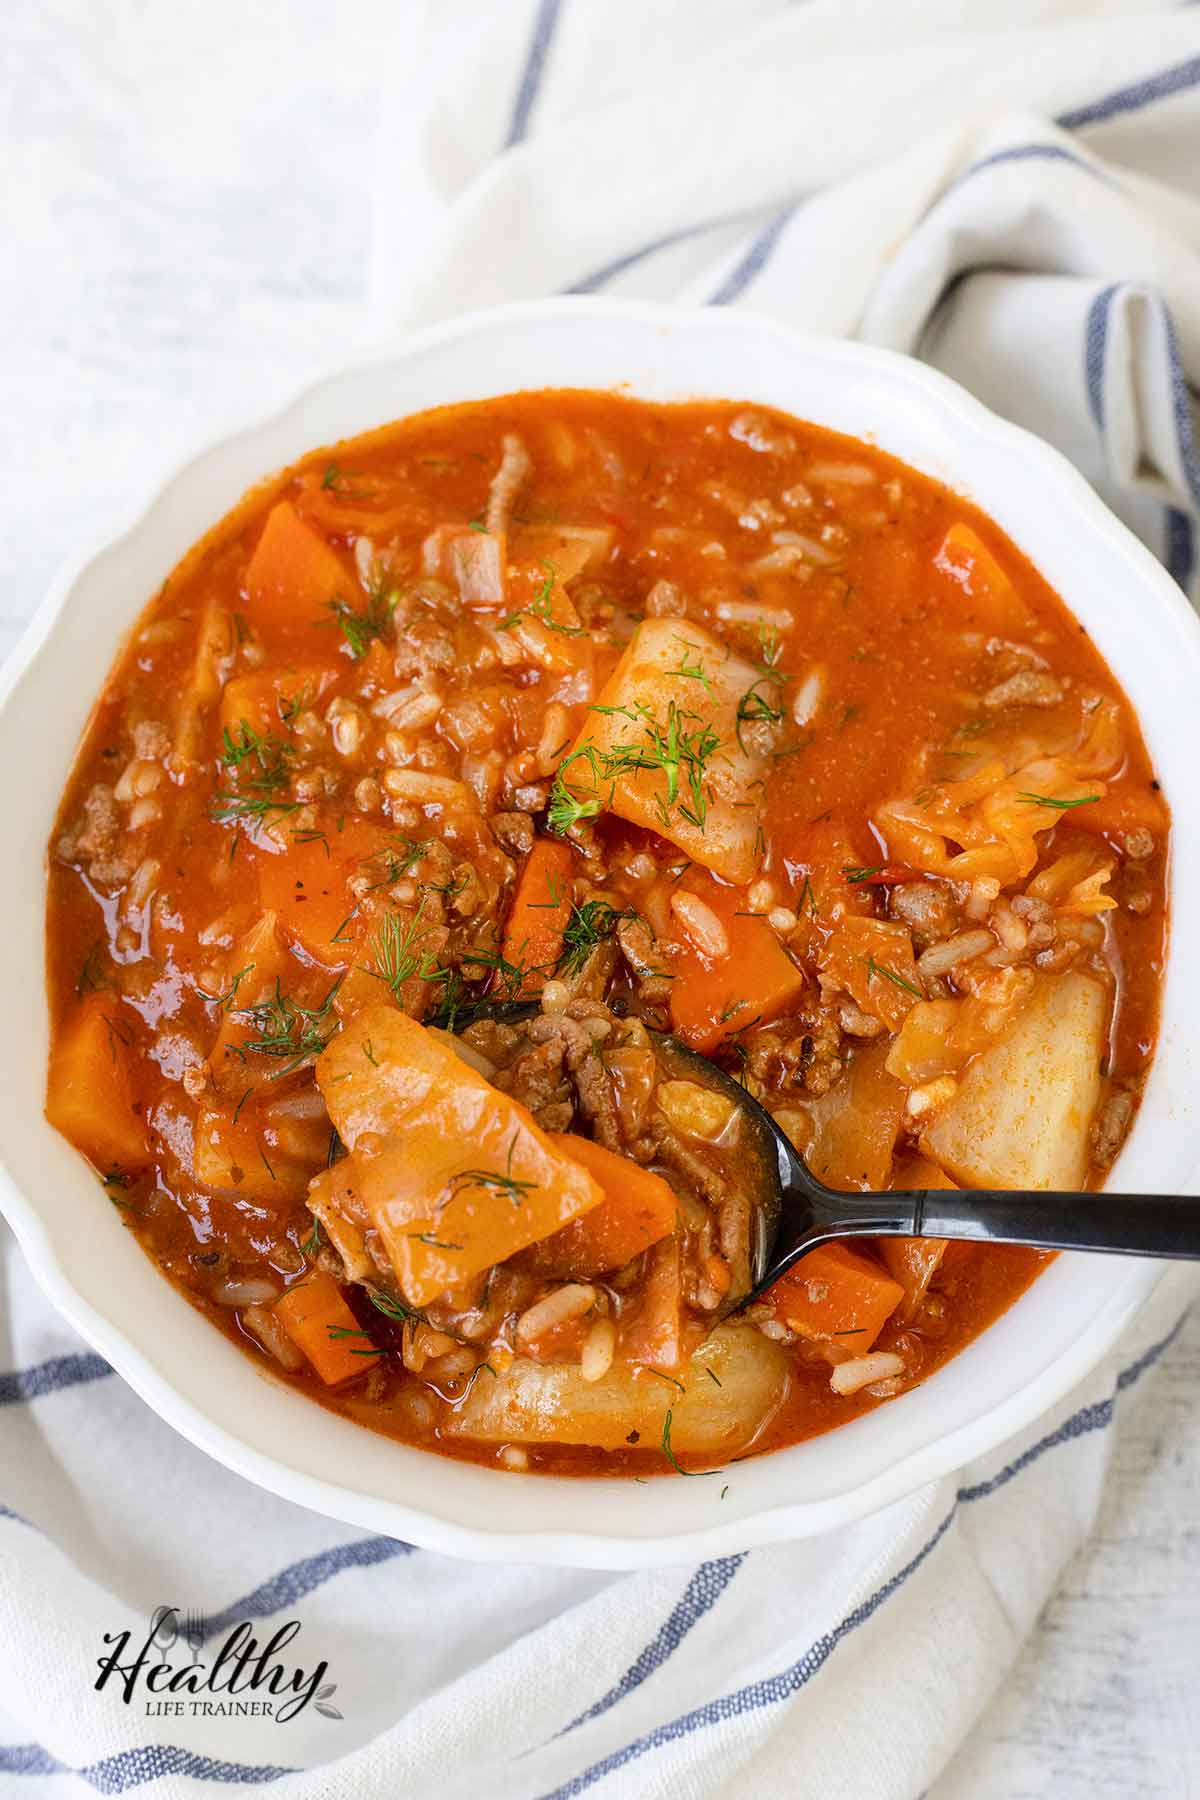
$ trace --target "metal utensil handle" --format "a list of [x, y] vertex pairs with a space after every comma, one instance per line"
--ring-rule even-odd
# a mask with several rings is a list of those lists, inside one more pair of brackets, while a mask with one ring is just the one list
[[1200, 1198], [1189, 1196], [1135, 1195], [1106, 1191], [1079, 1193], [934, 1190], [911, 1196], [920, 1235], [985, 1242], [1009, 1242], [1056, 1250], [1072, 1249], [1169, 1258], [1200, 1259]]

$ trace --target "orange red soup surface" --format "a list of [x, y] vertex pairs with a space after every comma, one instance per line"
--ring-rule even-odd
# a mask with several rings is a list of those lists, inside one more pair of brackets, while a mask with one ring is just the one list
[[768, 1187], [743, 1089], [762, 1103], [834, 1185], [1080, 1188], [1100, 1183], [1128, 1130], [1153, 1051], [1164, 953], [1168, 819], [1130, 706], [1084, 630], [1005, 535], [965, 501], [873, 448], [762, 408], [718, 402], [657, 406], [607, 394], [545, 391], [431, 412], [310, 456], [251, 494], [184, 559], [141, 613], [89, 723], [50, 843], [47, 942], [52, 1038], [47, 1114], [97, 1170], [97, 1207], [112, 1205], [174, 1285], [261, 1365], [340, 1413], [403, 1440], [510, 1469], [647, 1474], [714, 1466], [824, 1430], [920, 1383], [1019, 1296], [1043, 1262], [1033, 1251], [898, 1240], [824, 1246], [747, 1308], [752, 1239]]

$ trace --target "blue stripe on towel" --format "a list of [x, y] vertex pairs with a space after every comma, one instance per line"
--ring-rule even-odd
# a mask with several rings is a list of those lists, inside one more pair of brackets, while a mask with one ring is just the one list
[[761, 272], [774, 252], [784, 230], [798, 209], [799, 202], [795, 202], [776, 214], [759, 232], [744, 255], [709, 298], [708, 304], [716, 306], [729, 304], [740, 297]]
[[1103, 289], [1092, 302], [1085, 325], [1085, 376], [1089, 407], [1097, 427], [1103, 431], [1105, 410], [1103, 389], [1109, 318], [1113, 299], [1120, 285], [1115, 283]]
[[1167, 508], [1166, 513], [1166, 539], [1164, 562], [1169, 572], [1186, 594], [1190, 596], [1191, 584], [1196, 565], [1195, 548], [1195, 534], [1192, 520], [1187, 514], [1174, 508]]
[[703, 1563], [689, 1581], [683, 1594], [658, 1632], [618, 1682], [600, 1699], [556, 1735], [562, 1736], [607, 1711], [634, 1690], [672, 1654], [691, 1630], [716, 1602], [744, 1560], [744, 1553]]
[[404, 1541], [382, 1536], [374, 1536], [334, 1546], [293, 1563], [217, 1613], [203, 1617], [203, 1631], [206, 1639], [229, 1629], [246, 1618], [269, 1616], [294, 1605], [332, 1578], [350, 1569], [374, 1566], [413, 1553], [414, 1547]]
[[111, 1376], [115, 1372], [103, 1358], [90, 1352], [66, 1354], [22, 1370], [0, 1373], [0, 1405], [11, 1405], [30, 1401], [71, 1386]]
[[[948, 1530], [961, 1504], [969, 1504], [995, 1492], [1051, 1449], [1111, 1424], [1115, 1408], [1112, 1398], [1082, 1408], [987, 1481], [959, 1490], [952, 1506], [929, 1539], [909, 1562], [833, 1628], [814, 1642], [800, 1659], [779, 1673], [722, 1696], [652, 1730], [580, 1772], [541, 1800], [571, 1800], [595, 1783], [643, 1755], [705, 1727], [784, 1701], [805, 1686], [819, 1671], [842, 1640], [869, 1619], [927, 1559]], [[1181, 1331], [1187, 1315], [1186, 1311], [1169, 1333], [1117, 1376], [1115, 1392], [1124, 1392], [1158, 1361]]]
[[513, 109], [504, 148], [510, 148], [523, 141], [527, 134], [530, 119], [541, 84], [548, 54], [559, 20], [562, 0], [539, 0], [529, 47]]
[[1139, 110], [1147, 105], [1175, 94], [1200, 85], [1200, 56], [1194, 57], [1152, 76], [1144, 77], [1093, 102], [1062, 113], [1055, 122], [1064, 129], [1071, 130], [1098, 123], [1131, 111]]
[[73, 1774], [102, 1795], [120, 1795], [145, 1784], [169, 1776], [242, 1785], [270, 1782], [297, 1771], [287, 1767], [272, 1765], [249, 1765], [216, 1759], [176, 1746], [151, 1744], [120, 1752], [83, 1767], [73, 1769], [37, 1745], [0, 1746], [0, 1774], [29, 1775]]
[[737, 222], [736, 218], [721, 217], [683, 228], [661, 236], [621, 256], [580, 278], [562, 291], [566, 294], [588, 294], [600, 290], [612, 279], [646, 259], [677, 244]]
[[1060, 161], [1073, 165], [1109, 186], [1116, 186], [1112, 178], [1087, 157], [1068, 147], [1055, 144], [1028, 143], [1006, 147], [989, 154], [972, 163], [945, 191], [948, 192], [965, 180], [990, 167], [1014, 161], [1035, 160]]
[[1200, 504], [1200, 455], [1197, 450], [1192, 415], [1192, 403], [1180, 352], [1177, 333], [1171, 312], [1163, 301], [1162, 310], [1168, 351], [1173, 405], [1179, 451], [1186, 479], [1193, 498]]

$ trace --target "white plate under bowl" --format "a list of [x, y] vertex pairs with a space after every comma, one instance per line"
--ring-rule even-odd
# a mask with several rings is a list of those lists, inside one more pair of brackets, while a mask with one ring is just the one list
[[1092, 635], [1139, 714], [1176, 826], [1171, 872], [1172, 944], [1159, 1049], [1139, 1116], [1112, 1183], [1129, 1191], [1184, 1191], [1193, 1175], [1200, 1003], [1200, 843], [1193, 786], [1200, 758], [1200, 629], [1174, 583], [1056, 452], [990, 413], [951, 382], [914, 361], [867, 347], [806, 337], [743, 312], [681, 311], [580, 299], [521, 305], [462, 318], [309, 387], [287, 410], [201, 453], [174, 475], [134, 526], [53, 588], [0, 681], [0, 812], [6, 821], [6, 901], [0, 967], [7, 1030], [0, 1039], [0, 1200], [39, 1282], [64, 1315], [166, 1421], [222, 1462], [285, 1498], [367, 1528], [465, 1557], [621, 1568], [712, 1556], [840, 1526], [989, 1450], [1061, 1397], [1100, 1357], [1159, 1277], [1161, 1264], [1066, 1255], [988, 1332], [914, 1391], [824, 1437], [734, 1466], [723, 1480], [622, 1482], [518, 1476], [425, 1454], [351, 1425], [261, 1372], [172, 1290], [136, 1245], [81, 1158], [49, 1128], [42, 1116], [47, 1023], [43, 967], [44, 851], [58, 799], [99, 684], [135, 617], [180, 556], [258, 479], [316, 447], [435, 405], [551, 386], [613, 388], [656, 400], [719, 396], [764, 403], [873, 442], [976, 501], [1027, 553]]

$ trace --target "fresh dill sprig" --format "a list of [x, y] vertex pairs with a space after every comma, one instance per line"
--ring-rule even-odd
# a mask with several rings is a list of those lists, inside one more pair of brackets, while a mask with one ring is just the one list
[[[265, 794], [273, 793], [287, 786], [290, 776], [287, 759], [295, 754], [293, 747], [268, 733], [265, 737], [243, 718], [234, 733], [225, 725], [219, 762], [222, 767], [236, 770], [250, 792]], [[257, 764], [257, 772], [252, 766], [243, 771], [243, 764]]]
[[434, 953], [426, 947], [428, 928], [423, 919], [424, 904], [423, 899], [412, 918], [405, 920], [395, 913], [386, 913], [370, 940], [371, 957], [375, 966], [367, 971], [383, 982], [396, 999], [400, 999], [404, 984], [414, 978], [428, 981], [436, 977]]
[[638, 917], [633, 909], [619, 910], [603, 899], [590, 899], [579, 905], [573, 905], [563, 932], [563, 948], [556, 968], [559, 975], [575, 975], [580, 971], [595, 947], [612, 936], [620, 921]]
[[386, 592], [379, 586], [369, 592], [365, 605], [361, 610], [339, 597], [326, 603], [326, 608], [332, 615], [331, 623], [335, 624], [345, 639], [354, 660], [359, 660], [366, 655], [371, 643], [388, 635], [399, 596], [397, 591]]
[[743, 735], [743, 726], [748, 723], [761, 722], [774, 725], [780, 723], [783, 717], [782, 708], [774, 704], [761, 690], [766, 681], [777, 679], [774, 675], [763, 675], [739, 697], [736, 714], [736, 735], [738, 746], [744, 755], [748, 754]]
[[229, 987], [224, 994], [213, 994], [198, 986], [195, 993], [206, 1003], [214, 1005], [221, 1011], [228, 1011], [235, 1000], [241, 983], [256, 965], [252, 963], [238, 970], [231, 978]]
[[321, 482], [322, 490], [332, 493], [338, 498], [350, 501], [361, 500], [368, 500], [376, 498], [378, 490], [374, 484], [361, 487], [354, 487], [344, 474], [337, 463], [333, 462], [326, 467]]
[[918, 1000], [923, 1000], [925, 996], [921, 990], [896, 972], [876, 963], [872, 955], [865, 958], [869, 981], [881, 976], [895, 986], [911, 995]]
[[263, 820], [272, 815], [284, 816], [298, 810], [299, 802], [287, 802], [271, 798], [266, 795], [214, 793], [210, 800], [210, 817], [214, 822], [243, 824], [249, 820]]
[[[604, 747], [589, 743], [579, 747], [560, 763], [551, 788], [547, 814], [549, 827], [560, 834], [582, 819], [595, 816], [602, 809], [601, 783], [613, 784], [620, 776], [641, 771], [657, 771], [663, 775], [667, 792], [656, 801], [664, 824], [669, 826], [672, 807], [687, 822], [703, 830], [709, 804], [705, 788], [708, 761], [721, 743], [710, 722], [671, 700], [664, 720], [657, 717], [643, 701], [625, 707], [593, 706], [592, 711], [627, 720], [640, 731], [641, 737]], [[581, 793], [567, 782], [568, 769], [578, 761], [586, 762], [592, 777], [591, 793]]]
[[247, 1038], [237, 1049], [237, 1054], [253, 1053], [281, 1060], [283, 1066], [273, 1072], [270, 1079], [279, 1079], [305, 1065], [322, 1052], [333, 1035], [333, 1024], [329, 1017], [333, 1000], [345, 976], [338, 976], [317, 1008], [306, 1008], [284, 992], [277, 978], [273, 996], [250, 1007], [236, 1009], [235, 1016], [247, 1020], [255, 1035]]
[[677, 677], [697, 680], [708, 694], [713, 692], [713, 682], [711, 677], [699, 661], [688, 662], [686, 653], [690, 650], [700, 654], [700, 647], [693, 642], [682, 637], [676, 637], [675, 642], [680, 648], [681, 652], [679, 666], [667, 672]]
[[525, 1195], [536, 1190], [538, 1183], [514, 1177], [512, 1173], [513, 1158], [519, 1137], [519, 1130], [515, 1130], [508, 1147], [505, 1173], [484, 1169], [469, 1169], [458, 1172], [446, 1185], [445, 1196], [438, 1204], [438, 1212], [465, 1191], [475, 1188], [506, 1195], [516, 1208], [520, 1206]]
[[673, 1409], [669, 1407], [664, 1418], [661, 1441], [662, 1451], [676, 1473], [682, 1476], [701, 1476], [714, 1474], [718, 1471], [690, 1471], [683, 1468], [678, 1461], [671, 1445], [671, 1432], [673, 1417]]
[[513, 612], [500, 621], [498, 629], [509, 632], [523, 617], [529, 617], [541, 623], [548, 629], [565, 636], [574, 637], [585, 635], [586, 627], [564, 623], [553, 616], [553, 595], [558, 573], [550, 562], [544, 562], [540, 565], [546, 572], [545, 579], [539, 591], [529, 606]]
[[1030, 792], [1019, 792], [1017, 797], [1029, 803], [1056, 810], [1067, 810], [1098, 801], [1101, 797], [1095, 793], [1072, 799], [1058, 799]]

